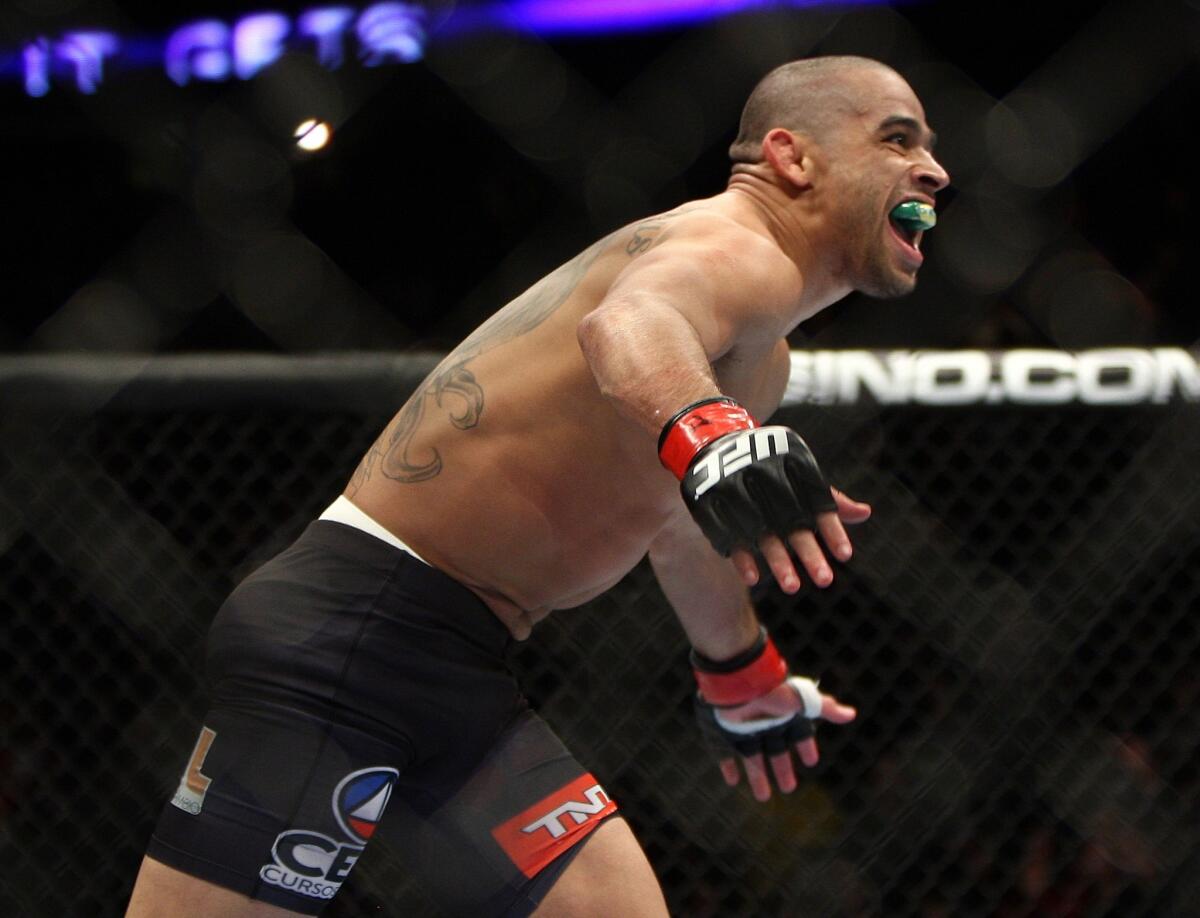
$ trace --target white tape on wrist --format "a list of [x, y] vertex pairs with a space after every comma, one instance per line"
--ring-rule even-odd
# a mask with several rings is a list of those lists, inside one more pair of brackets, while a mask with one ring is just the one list
[[799, 676], [792, 676], [787, 681], [797, 693], [803, 703], [805, 716], [812, 720], [820, 717], [823, 705], [821, 693], [816, 682], [810, 679]]

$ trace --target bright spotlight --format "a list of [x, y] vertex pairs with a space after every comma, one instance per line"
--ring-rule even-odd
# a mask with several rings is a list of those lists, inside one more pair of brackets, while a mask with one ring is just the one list
[[326, 146], [332, 134], [331, 128], [325, 122], [310, 118], [298, 125], [293, 133], [298, 147], [308, 152], [316, 151]]

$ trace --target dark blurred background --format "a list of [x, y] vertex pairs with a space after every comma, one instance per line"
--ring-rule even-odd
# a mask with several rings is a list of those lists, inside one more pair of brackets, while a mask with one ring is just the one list
[[[0, 158], [7, 208], [0, 262], [0, 604], [0, 916], [120, 915], [154, 820], [176, 785], [204, 711], [203, 639], [214, 611], [239, 578], [286, 545], [340, 489], [366, 447], [441, 351], [537, 277], [620, 223], [722, 189], [737, 114], [754, 81], [779, 62], [816, 53], [862, 53], [892, 63], [919, 91], [952, 177], [915, 294], [886, 304], [852, 296], [795, 331], [796, 349], [1195, 347], [1200, 327], [1190, 296], [1200, 4], [1171, 0], [1009, 5], [942, 2], [818, 4], [721, 0], [684, 22], [586, 30], [607, 12], [706, 6], [593, 0], [436, 3], [423, 18], [425, 53], [396, 22], [413, 16], [411, 4], [357, 4], [386, 14], [370, 34], [393, 50], [381, 61], [359, 60], [360, 40], [346, 38], [343, 67], [326, 69], [304, 43], [250, 79], [176, 84], [163, 72], [163, 39], [184, 23], [279, 10], [292, 25], [316, 4], [13, 0], [0, 7]], [[763, 807], [722, 784], [692, 722], [685, 642], [645, 565], [583, 610], [550, 618], [512, 660], [533, 702], [614, 795], [645, 847], [675, 915], [1193, 918], [1200, 889], [1200, 472], [1195, 359], [1179, 353], [1161, 397], [1119, 397], [1146, 354], [1098, 358], [1128, 372], [1101, 398], [1022, 399], [1013, 387], [979, 403], [859, 396], [787, 405], [779, 417], [804, 432], [831, 478], [877, 510], [831, 590], [755, 597], [788, 659], [861, 708], [854, 727], [822, 731], [823, 760], [793, 797]], [[442, 915], [382, 837], [371, 845], [330, 915]], [[94, 94], [74, 86], [81, 30], [117, 33], [126, 51], [106, 60]], [[47, 83], [27, 92], [21, 67], [27, 53], [60, 55]], [[315, 118], [332, 131], [325, 147], [301, 149], [296, 127]], [[552, 8], [567, 22], [529, 26]]]
[[[1187, 289], [1195, 239], [1192, 164], [1200, 11], [1184, 0], [1123, 0], [1019, 5], [939, 3], [777, 5], [683, 25], [536, 34], [487, 25], [469, 2], [433, 7], [425, 59], [365, 68], [347, 39], [345, 66], [330, 72], [302, 47], [251, 79], [175, 86], [158, 66], [111, 60], [98, 91], [88, 96], [60, 77], [40, 99], [22, 89], [15, 54], [31, 38], [87, 28], [160, 41], [173, 27], [200, 18], [234, 19], [261, 6], [223, 2], [15, 0], [0, 10], [5, 144], [0, 149], [8, 208], [0, 259], [7, 299], [0, 316], [0, 346], [11, 352], [377, 349], [447, 346], [521, 288], [594, 238], [629, 219], [721, 190], [740, 105], [757, 78], [781, 61], [811, 54], [862, 53], [891, 63], [914, 83], [941, 138], [939, 153], [953, 176], [917, 293], [902, 301], [878, 305], [854, 296], [802, 330], [823, 346], [924, 347], [1192, 343], [1200, 329]], [[292, 130], [309, 116], [329, 122], [333, 134], [325, 149], [306, 154], [295, 146]], [[270, 6], [294, 17], [309, 7], [281, 2]], [[565, 4], [586, 16], [588, 1]]]

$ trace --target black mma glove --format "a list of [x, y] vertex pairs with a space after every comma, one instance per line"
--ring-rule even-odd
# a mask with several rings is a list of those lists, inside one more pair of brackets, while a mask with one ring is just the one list
[[681, 480], [681, 494], [692, 515], [717, 552], [728, 557], [735, 547], [757, 552], [759, 539], [769, 533], [785, 541], [792, 532], [815, 529], [817, 513], [836, 511], [836, 504], [811, 452], [799, 435], [785, 426], [760, 427], [746, 409], [731, 398], [708, 398], [682, 409], [665, 425], [659, 440], [660, 461]]
[[[799, 676], [788, 676], [787, 665], [764, 629], [760, 629], [759, 638], [751, 648], [733, 659], [719, 663], [707, 659], [692, 650], [691, 661], [698, 686], [694, 702], [695, 715], [702, 731], [719, 755], [727, 755], [730, 746], [745, 758], [761, 753], [769, 756], [781, 753], [814, 734], [813, 720], [821, 715], [822, 699], [815, 681]], [[744, 705], [772, 691], [785, 682], [790, 685], [802, 702], [801, 710], [786, 716], [757, 718], [752, 720], [734, 721], [723, 715], [721, 711]]]

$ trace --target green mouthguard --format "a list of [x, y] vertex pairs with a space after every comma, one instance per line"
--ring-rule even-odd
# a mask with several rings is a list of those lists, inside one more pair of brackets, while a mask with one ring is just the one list
[[933, 228], [937, 222], [936, 212], [932, 206], [916, 201], [909, 201], [897, 205], [891, 212], [890, 217], [911, 231], [927, 230]]

